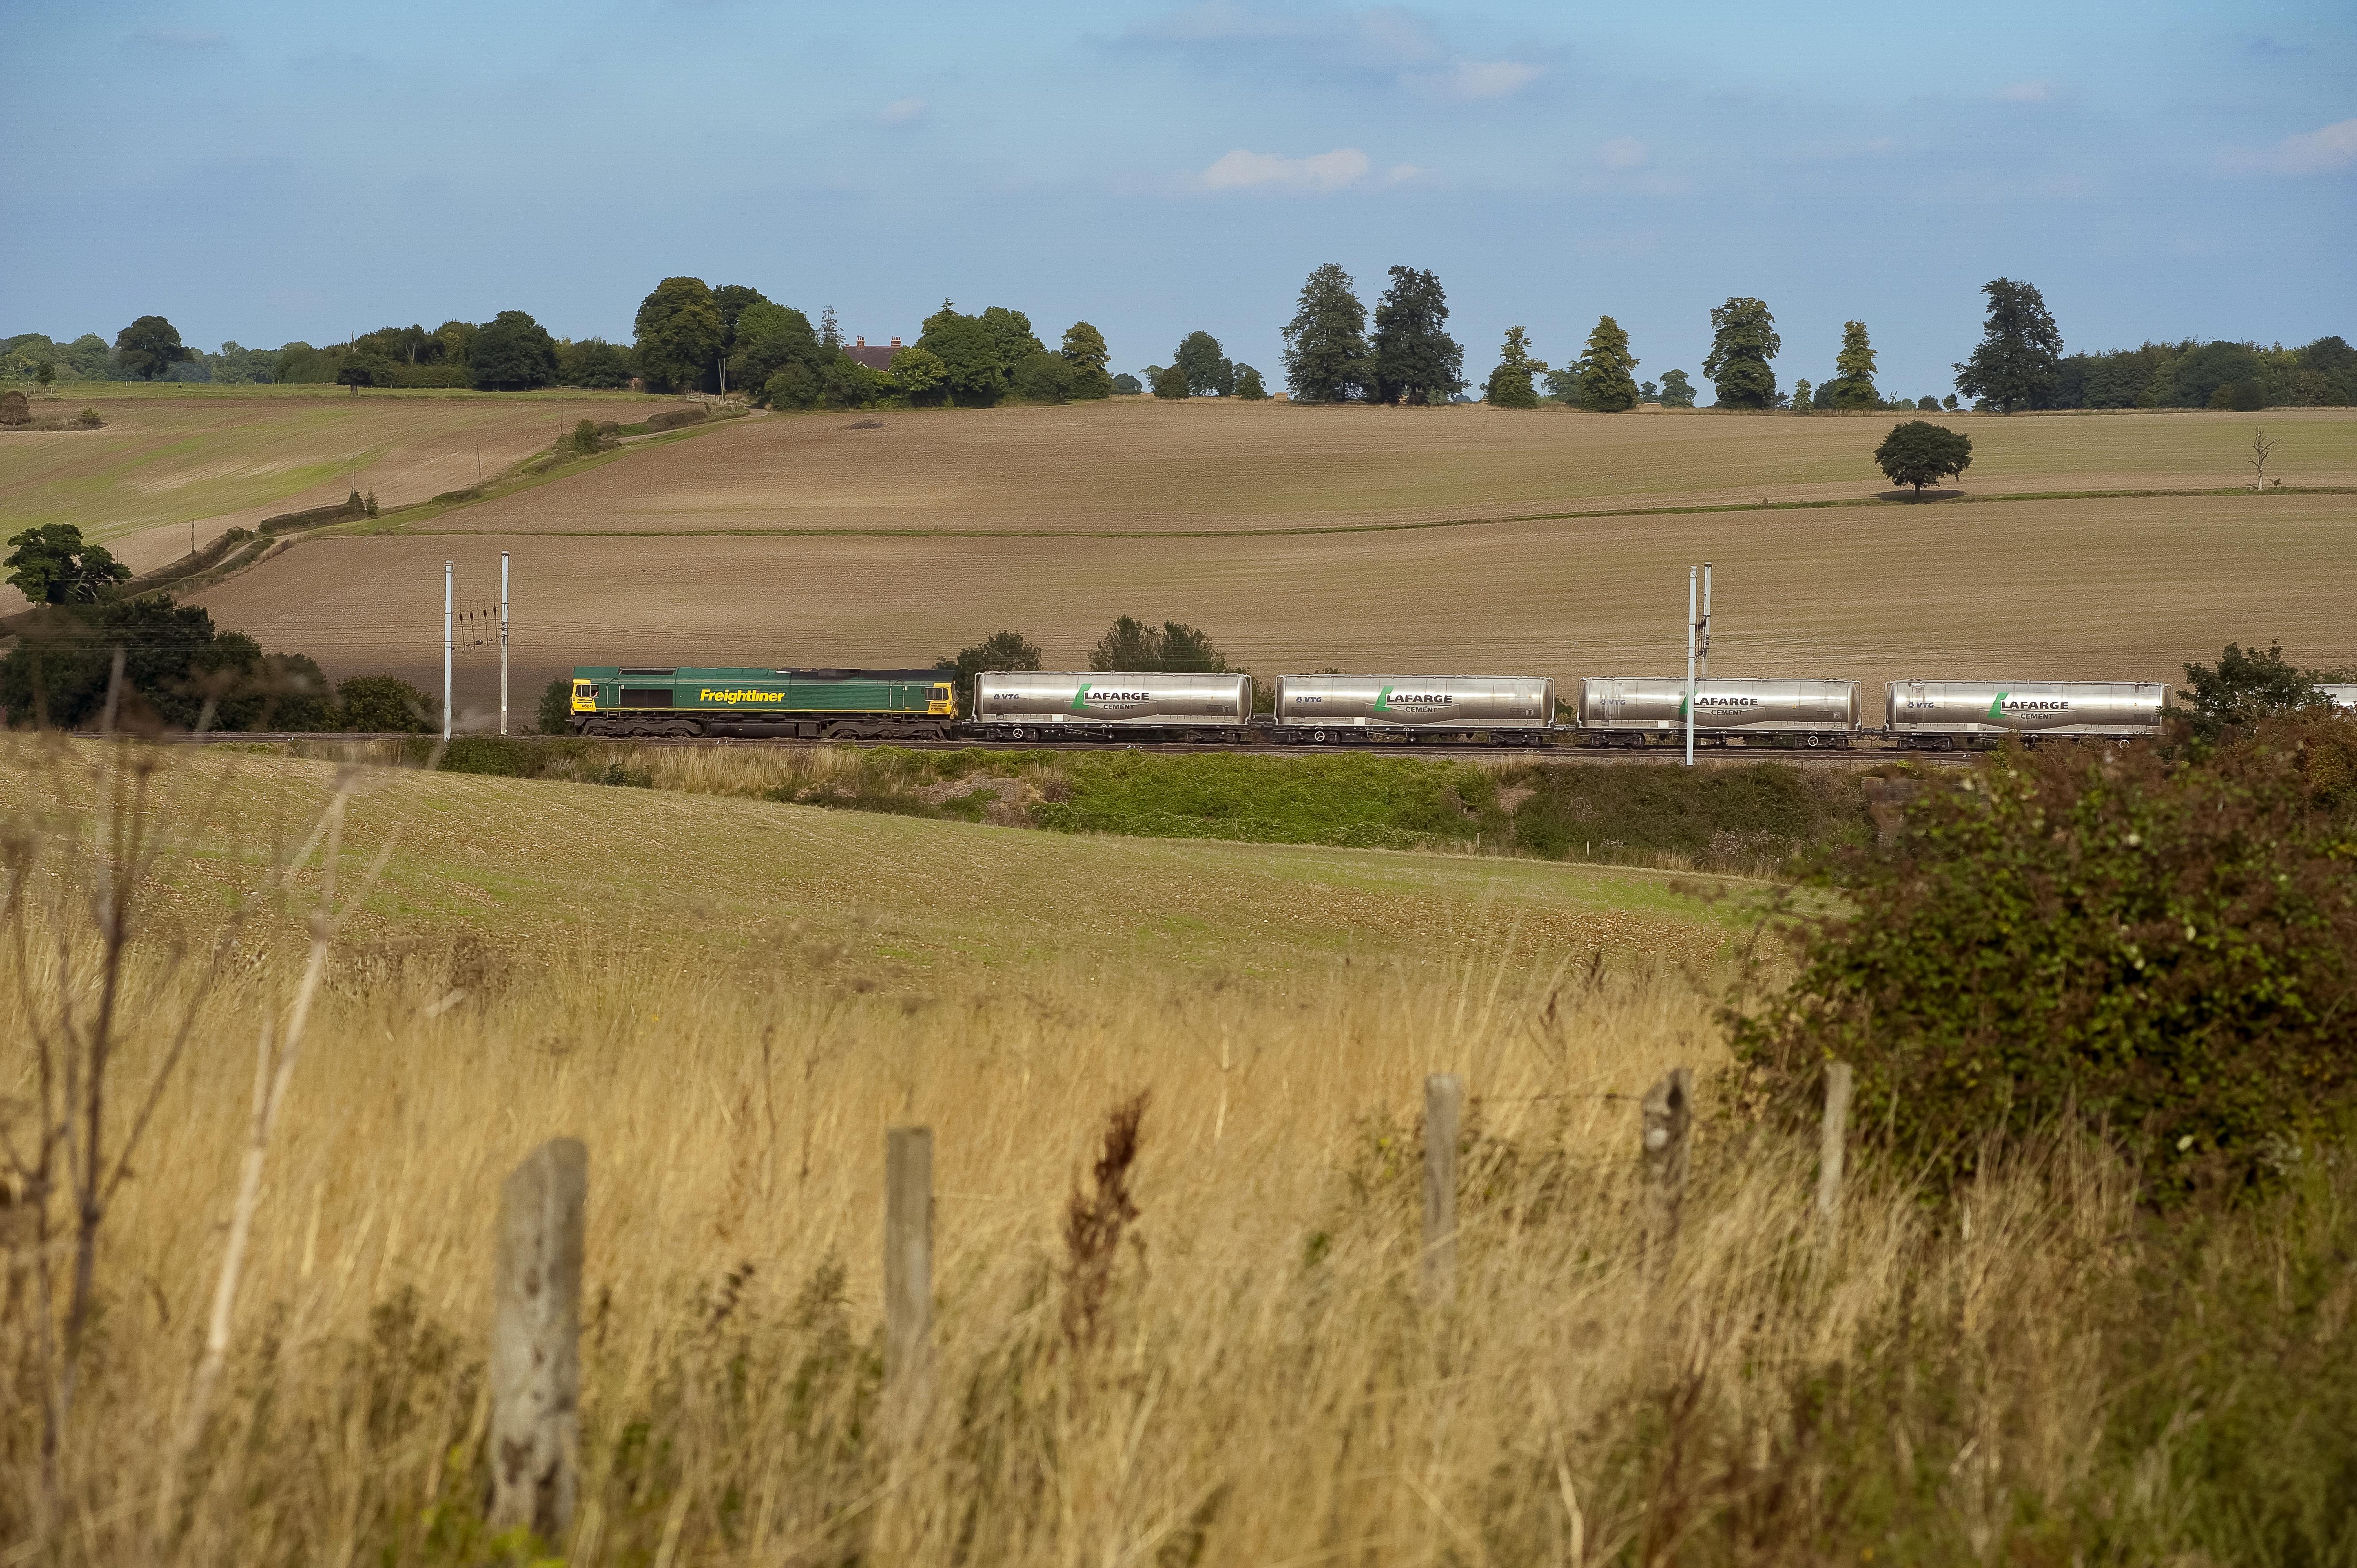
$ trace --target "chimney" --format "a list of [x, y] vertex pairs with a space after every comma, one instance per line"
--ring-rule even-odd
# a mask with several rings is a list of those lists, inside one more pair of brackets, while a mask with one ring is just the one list
[[856, 338], [854, 347], [864, 349], [866, 346], [864, 335]]
[[889, 341], [889, 346], [896, 349], [901, 347], [901, 339], [897, 336], [893, 336]]

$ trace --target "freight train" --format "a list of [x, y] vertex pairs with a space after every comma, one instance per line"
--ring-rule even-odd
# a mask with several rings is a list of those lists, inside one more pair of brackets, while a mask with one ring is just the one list
[[[1138, 741], [1317, 745], [1437, 742], [1635, 747], [1682, 746], [1686, 729], [1687, 682], [1676, 678], [1588, 677], [1574, 703], [1559, 703], [1553, 680], [1529, 676], [1286, 675], [1275, 679], [1272, 711], [1255, 713], [1254, 683], [1245, 674], [1010, 671], [975, 676], [971, 714], [959, 715], [953, 677], [942, 670], [585, 667], [574, 671], [570, 724], [577, 734], [617, 736], [737, 736], [859, 740]], [[1694, 685], [1694, 729], [1697, 744], [1717, 746], [1955, 750], [1993, 746], [2003, 738], [2126, 741], [2158, 733], [2168, 692], [2152, 682], [1899, 681], [1887, 683], [1884, 725], [1866, 725], [1857, 681], [1705, 678]], [[2357, 685], [2320, 688], [2337, 710], [2357, 714]]]

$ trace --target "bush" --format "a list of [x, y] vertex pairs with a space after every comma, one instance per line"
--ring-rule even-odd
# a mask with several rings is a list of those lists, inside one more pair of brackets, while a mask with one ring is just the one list
[[0, 393], [0, 426], [19, 427], [30, 423], [31, 415], [29, 401], [25, 393], [19, 391], [13, 390]]
[[1933, 786], [1910, 809], [1906, 832], [1888, 853], [1860, 848], [1832, 857], [1825, 876], [1849, 908], [1802, 927], [1803, 971], [1789, 990], [1759, 1015], [1735, 1020], [1736, 1052], [1769, 1098], [1798, 1111], [1814, 1095], [1824, 1060], [1843, 1058], [1857, 1069], [1857, 1124], [1953, 1177], [1972, 1170], [1980, 1148], [2073, 1113], [2109, 1130], [2161, 1191], [2250, 1180], [2296, 1162], [2303, 1140], [2357, 1080], [2357, 725], [2301, 713], [2262, 722], [2249, 734], [2191, 760], [2161, 747], [2008, 749], [1956, 783]]
[[709, 415], [705, 407], [699, 403], [662, 411], [649, 417], [643, 424], [650, 432], [666, 431], [705, 422]]
[[1152, 378], [1152, 394], [1158, 399], [1169, 400], [1185, 399], [1192, 394], [1185, 371], [1174, 366], [1158, 370]]
[[768, 379], [762, 390], [763, 400], [770, 408], [808, 409], [816, 403], [820, 388], [819, 378], [804, 364], [795, 360], [783, 366]]
[[551, 680], [544, 691], [538, 704], [537, 722], [539, 732], [545, 735], [568, 734], [571, 707], [571, 679], [567, 676], [560, 676]]
[[102, 427], [104, 422], [93, 407], [86, 406], [81, 409], [77, 416], [77, 423], [85, 428], [93, 429]]
[[436, 704], [426, 694], [406, 682], [392, 676], [353, 676], [338, 684], [339, 727], [349, 733], [425, 733], [436, 715]]

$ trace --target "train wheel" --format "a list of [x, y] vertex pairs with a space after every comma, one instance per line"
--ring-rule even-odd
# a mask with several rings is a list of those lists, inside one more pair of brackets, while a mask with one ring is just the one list
[[1805, 736], [1803, 744], [1807, 749], [1821, 749], [1824, 743], [1821, 736], [1811, 733]]
[[1320, 727], [1312, 731], [1311, 737], [1312, 741], [1317, 744], [1326, 744], [1329, 738], [1328, 732]]

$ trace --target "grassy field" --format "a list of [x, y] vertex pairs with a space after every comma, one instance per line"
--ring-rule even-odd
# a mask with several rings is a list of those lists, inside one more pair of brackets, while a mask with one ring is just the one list
[[[37, 413], [96, 408], [105, 425], [95, 431], [0, 433], [0, 529], [67, 521], [107, 544], [139, 570], [161, 564], [186, 551], [188, 523], [205, 543], [228, 526], [249, 526], [265, 515], [341, 500], [350, 489], [374, 490], [385, 505], [407, 503], [476, 482], [544, 447], [558, 435], [559, 422], [594, 410], [627, 410], [661, 403], [623, 393], [553, 395], [368, 391], [357, 397], [339, 387], [216, 387], [209, 384], [85, 383], [35, 401]], [[640, 417], [630, 412], [597, 412], [597, 417]]]
[[[123, 814], [102, 747], [0, 746], [0, 802], [22, 881], [0, 963], [28, 1019], [88, 1019], [104, 967], [89, 911], [127, 910], [107, 1148], [118, 1150], [182, 1017], [190, 1044], [107, 1207], [46, 1526], [41, 1434], [60, 1387], [31, 1288], [0, 1303], [0, 1349], [21, 1416], [0, 1425], [0, 1537], [21, 1561], [199, 1564], [823, 1563], [1985, 1563], [2327, 1561], [2347, 1516], [2350, 1185], [2343, 1168], [2199, 1227], [2154, 1228], [2110, 1159], [2074, 1144], [1984, 1170], [1961, 1227], [1877, 1161], [1857, 1169], [1833, 1240], [1813, 1219], [1810, 1149], [1733, 1113], [1714, 1078], [1719, 916], [1662, 875], [1402, 854], [1077, 838], [624, 789], [361, 770], [337, 864], [347, 896], [396, 833], [382, 881], [335, 940], [266, 1161], [210, 1421], [173, 1466], [253, 1111], [256, 1032], [290, 1019], [319, 859], [280, 872], [334, 785], [332, 765], [226, 751], [172, 756], [144, 812]], [[483, 1364], [490, 1239], [499, 1179], [540, 1139], [572, 1133], [590, 1146], [578, 1528], [546, 1547], [487, 1534]], [[878, 1238], [883, 1131], [913, 1122], [935, 1130], [935, 1398], [898, 1412], [884, 1404]], [[1418, 1298], [1421, 1080], [1437, 1069], [1468, 1081], [1458, 1294], [1447, 1306]], [[1632, 1095], [1679, 1062], [1703, 1071], [1693, 1176], [1674, 1254], [1646, 1225]], [[1110, 1106], [1147, 1094], [1122, 1233], [1103, 1246], [1069, 1239]], [[66, 1290], [68, 1244], [41, 1250], [21, 1189], [0, 1204], [13, 1278]], [[153, 875], [123, 882], [104, 848], [134, 820], [152, 832]], [[9, 1095], [35, 1092], [30, 1039], [11, 1042]], [[253, 913], [225, 959], [203, 956], [239, 901]]]

